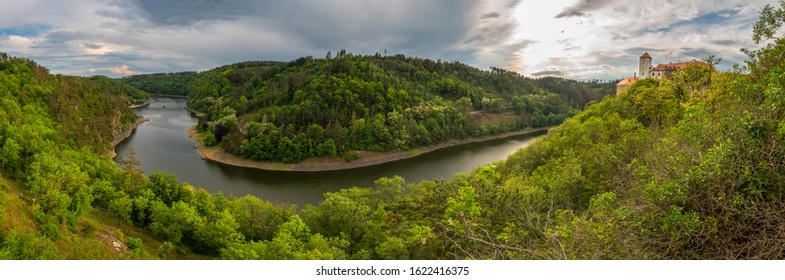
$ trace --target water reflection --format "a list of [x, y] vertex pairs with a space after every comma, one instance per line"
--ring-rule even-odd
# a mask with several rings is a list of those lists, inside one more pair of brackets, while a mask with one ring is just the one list
[[219, 191], [228, 195], [241, 196], [251, 194], [276, 203], [280, 202], [293, 203], [298, 205], [315, 204], [322, 200], [323, 193], [351, 186], [371, 187], [377, 178], [387, 176], [400, 175], [410, 182], [439, 179], [450, 179], [455, 173], [468, 172], [481, 165], [504, 159], [510, 154], [534, 140], [536, 136], [521, 136], [459, 146], [440, 150], [417, 157], [395, 162], [349, 170], [317, 172], [302, 172], [268, 171], [230, 166], [200, 159], [198, 154], [193, 148], [193, 141], [187, 137], [186, 130], [197, 123], [197, 119], [185, 109], [185, 101], [168, 98], [158, 98], [150, 107], [137, 109], [137, 113], [152, 120], [140, 126], [132, 136], [118, 145], [116, 149], [118, 154], [125, 157], [132, 147], [141, 163], [141, 167], [148, 175], [156, 171], [162, 171], [175, 174], [182, 181], [213, 192]]

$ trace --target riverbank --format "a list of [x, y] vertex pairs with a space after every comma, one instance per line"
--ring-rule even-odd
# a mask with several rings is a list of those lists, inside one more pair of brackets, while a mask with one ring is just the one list
[[141, 104], [131, 105], [128, 106], [129, 109], [136, 109], [146, 107], [152, 104], [153, 102], [153, 100], [148, 100]]
[[308, 172], [342, 170], [351, 169], [381, 164], [410, 158], [441, 149], [462, 145], [530, 134], [541, 133], [552, 127], [530, 128], [519, 131], [509, 132], [491, 136], [475, 137], [459, 140], [449, 140], [440, 144], [422, 147], [407, 151], [376, 152], [366, 151], [361, 152], [360, 158], [351, 162], [347, 162], [340, 158], [309, 158], [301, 162], [292, 164], [286, 163], [263, 161], [255, 161], [227, 153], [219, 147], [207, 147], [203, 144], [202, 137], [194, 125], [187, 130], [188, 135], [195, 143], [194, 147], [203, 159], [234, 166], [274, 171], [304, 171]]
[[109, 156], [112, 158], [116, 157], [117, 155], [115, 151], [115, 147], [121, 142], [131, 136], [138, 126], [146, 122], [150, 121], [150, 119], [143, 117], [138, 117], [135, 122], [131, 124], [129, 128], [124, 131], [117, 131], [113, 134], [114, 138], [111, 144], [113, 149], [109, 152]]
[[198, 111], [187, 106], [184, 108], [191, 113], [196, 117], [200, 119], [204, 118], [206, 114], [200, 111]]

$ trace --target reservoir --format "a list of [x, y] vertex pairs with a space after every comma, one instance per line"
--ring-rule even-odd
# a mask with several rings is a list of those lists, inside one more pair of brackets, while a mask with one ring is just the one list
[[354, 186], [365, 187], [372, 187], [375, 180], [381, 177], [402, 176], [408, 182], [418, 182], [424, 180], [450, 179], [456, 173], [469, 172], [479, 166], [503, 159], [520, 148], [524, 147], [544, 132], [531, 135], [524, 135], [446, 148], [404, 160], [348, 170], [313, 172], [269, 171], [231, 166], [201, 159], [194, 147], [194, 141], [187, 136], [186, 130], [197, 123], [198, 119], [186, 110], [186, 100], [158, 97], [150, 106], [134, 110], [139, 115], [151, 120], [139, 126], [131, 136], [116, 146], [118, 157], [127, 157], [129, 150], [134, 149], [141, 164], [141, 169], [148, 175], [158, 171], [175, 174], [181, 182], [187, 182], [195, 187], [239, 197], [249, 194], [274, 203], [292, 203], [301, 206], [308, 204], [318, 204], [323, 198], [323, 194]]

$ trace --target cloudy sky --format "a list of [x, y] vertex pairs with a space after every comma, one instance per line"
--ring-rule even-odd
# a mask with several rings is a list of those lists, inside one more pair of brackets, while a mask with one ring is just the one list
[[638, 57], [646, 50], [654, 57], [654, 64], [699, 59], [711, 54], [723, 59], [720, 69], [745, 60], [740, 48], [756, 48], [751, 39], [752, 26], [764, 4], [776, 4], [775, 0], [713, 1], [664, 0], [660, 1], [580, 0], [515, 1], [433, 0], [324, 1], [302, 0], [277, 1], [229, 0], [104, 0], [24, 1], [2, 0], [0, 4], [0, 51], [34, 59], [56, 73], [89, 76], [99, 74], [115, 77], [141, 73], [205, 70], [226, 64], [249, 60], [277, 60], [288, 61], [307, 55], [322, 57], [329, 51], [344, 49], [354, 54], [399, 53], [411, 56], [464, 62], [483, 69], [493, 66], [510, 69], [528, 76], [552, 75], [575, 79], [615, 79], [630, 75], [637, 70]]

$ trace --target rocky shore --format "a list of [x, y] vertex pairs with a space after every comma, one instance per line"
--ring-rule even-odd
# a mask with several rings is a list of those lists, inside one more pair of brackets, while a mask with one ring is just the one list
[[135, 129], [140, 125], [145, 122], [150, 121], [150, 119], [144, 117], [140, 117], [126, 129], [122, 131], [115, 131], [113, 140], [111, 144], [113, 148], [108, 154], [113, 158], [117, 155], [114, 149], [115, 146], [127, 138], [131, 136]]

